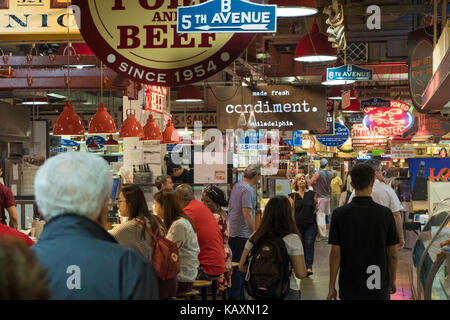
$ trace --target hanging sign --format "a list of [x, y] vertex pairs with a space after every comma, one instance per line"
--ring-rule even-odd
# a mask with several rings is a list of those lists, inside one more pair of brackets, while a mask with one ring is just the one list
[[351, 93], [348, 89], [347, 91], [344, 91], [341, 97], [342, 99], [342, 109], [344, 110], [348, 108], [351, 104], [351, 100], [350, 102], [351, 97]]
[[413, 124], [414, 120], [412, 113], [410, 112], [411, 106], [405, 103], [391, 99], [391, 108], [368, 108], [364, 109], [365, 116], [363, 122], [366, 129], [379, 136], [393, 136], [400, 135], [407, 131]]
[[78, 147], [79, 143], [78, 142], [66, 139], [61, 139], [60, 142], [60, 146], [63, 147]]
[[157, 113], [163, 113], [166, 104], [167, 88], [160, 86], [144, 85], [144, 110], [151, 111]]
[[296, 147], [302, 147], [302, 131], [296, 130], [294, 131], [293, 146]]
[[369, 130], [364, 127], [362, 123], [355, 123], [352, 127], [351, 134], [352, 140], [352, 144], [353, 148], [357, 149], [366, 148], [369, 146], [382, 146], [387, 144], [387, 137], [381, 137]]
[[333, 68], [327, 68], [327, 81], [336, 80], [345, 80], [366, 81], [371, 81], [372, 79], [373, 70], [369, 69], [364, 69], [357, 66], [349, 65], [344, 65], [339, 67]]
[[179, 128], [183, 127], [187, 124], [188, 128], [194, 128], [195, 122], [200, 121], [202, 128], [215, 128], [217, 125], [217, 116], [215, 112], [191, 112], [185, 116], [184, 112], [172, 112], [172, 120], [174, 127]]
[[85, 40], [96, 56], [112, 69], [124, 76], [137, 82], [168, 87], [179, 86], [204, 80], [219, 72], [230, 64], [243, 52], [253, 39], [255, 34], [243, 33], [203, 33], [199, 34], [183, 33], [177, 33], [177, 6], [189, 6], [194, 1], [188, 0], [129, 1], [119, 0], [112, 1], [96, 0], [74, 0], [73, 3], [81, 8], [81, 32]]
[[276, 33], [276, 5], [265, 5], [257, 4], [241, 0], [212, 0], [202, 4], [186, 7], [178, 7], [178, 17], [177, 32], [181, 33]]
[[348, 139], [350, 135], [350, 133], [347, 127], [346, 126], [339, 123], [335, 123], [334, 126], [334, 135], [330, 136], [316, 136], [316, 140], [317, 139], [319, 143], [328, 147], [338, 147], [344, 144]]
[[412, 147], [396, 146], [392, 146], [391, 149], [391, 158], [414, 158], [414, 148]]
[[[104, 144], [106, 140], [103, 137], [99, 136], [90, 136], [86, 141], [86, 148], [90, 151], [96, 151], [100, 150], [104, 148]], [[91, 147], [88, 146], [91, 145]]]
[[370, 98], [372, 99], [362, 100], [361, 99], [360, 103], [362, 109], [369, 108], [389, 108], [391, 104], [391, 100], [387, 100], [379, 98]]
[[313, 135], [332, 135], [334, 132], [334, 115], [332, 109], [331, 111], [327, 111], [326, 126], [327, 127], [323, 130], [309, 130], [309, 133]]
[[228, 129], [240, 129], [247, 130], [249, 122], [256, 129], [264, 129], [269, 130], [274, 129], [294, 131], [295, 130], [322, 130], [326, 128], [326, 96], [324, 86], [310, 86], [306, 89], [291, 85], [271, 85], [256, 89], [248, 87], [217, 87], [215, 95], [217, 100], [217, 116], [219, 120], [217, 125], [219, 129], [224, 131]]
[[0, 26], [0, 41], [67, 41], [68, 25], [69, 27], [69, 36], [71, 41], [76, 40], [83, 40], [77, 26], [72, 10], [68, 14], [67, 5], [68, 2], [70, 6], [70, 1], [62, 0], [0, 0], [0, 15], [2, 19]]

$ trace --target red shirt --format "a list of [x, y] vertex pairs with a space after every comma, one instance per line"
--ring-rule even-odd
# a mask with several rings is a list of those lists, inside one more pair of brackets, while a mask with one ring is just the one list
[[196, 200], [192, 200], [184, 210], [187, 215], [193, 220], [197, 234], [200, 251], [198, 258], [204, 272], [209, 275], [220, 275], [224, 273], [226, 268], [225, 261], [225, 253], [222, 235], [217, 221], [212, 212], [202, 203]]
[[5, 209], [9, 208], [13, 206], [16, 206], [16, 204], [13, 193], [12, 193], [11, 189], [2, 184], [0, 184], [0, 224], [4, 223], [5, 225], [6, 221]]
[[29, 246], [30, 246], [34, 245], [34, 241], [31, 239], [26, 235], [8, 226], [1, 224], [0, 225], [0, 237], [5, 236], [11, 237], [25, 241], [25, 243]]

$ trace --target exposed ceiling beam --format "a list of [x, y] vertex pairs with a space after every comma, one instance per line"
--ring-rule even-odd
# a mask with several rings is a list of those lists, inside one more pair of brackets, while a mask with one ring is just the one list
[[[381, 14], [398, 14], [402, 15], [406, 14], [429, 13], [433, 12], [433, 5], [424, 5], [420, 4], [418, 5], [378, 5], [381, 10]], [[345, 16], [354, 15], [365, 16], [369, 16], [366, 10], [369, 4], [363, 5], [355, 3], [351, 3], [344, 6], [344, 12]]]

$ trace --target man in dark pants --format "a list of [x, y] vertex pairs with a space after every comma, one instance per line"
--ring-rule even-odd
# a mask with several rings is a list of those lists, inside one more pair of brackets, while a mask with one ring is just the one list
[[375, 170], [367, 164], [358, 164], [351, 170], [351, 183], [355, 190], [356, 197], [348, 204], [334, 210], [330, 229], [329, 242], [332, 246], [329, 259], [330, 267], [330, 276], [328, 300], [333, 300], [337, 298], [337, 292], [335, 288], [336, 279], [339, 271], [339, 296], [341, 300], [390, 300], [390, 294], [396, 293], [397, 247], [399, 239], [394, 218], [390, 209], [374, 202], [371, 196], [375, 178]]
[[[230, 195], [228, 216], [229, 220], [230, 228], [229, 244], [232, 252], [232, 262], [239, 262], [246, 243], [249, 238], [255, 231], [255, 221], [256, 199], [253, 188], [258, 182], [260, 178], [260, 166], [249, 165], [244, 172], [244, 177], [242, 181], [234, 186]], [[245, 284], [244, 282], [245, 274], [235, 268], [232, 274], [231, 281], [231, 288], [228, 289], [228, 296], [230, 300], [245, 300]]]

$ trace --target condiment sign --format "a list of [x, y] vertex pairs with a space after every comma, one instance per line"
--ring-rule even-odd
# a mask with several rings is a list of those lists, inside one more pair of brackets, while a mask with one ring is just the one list
[[202, 0], [198, 1], [184, 0], [131, 1], [117, 0], [112, 1], [96, 0], [74, 0], [73, 3], [81, 8], [81, 32], [86, 42], [96, 55], [100, 59], [112, 69], [137, 82], [168, 87], [179, 86], [200, 81], [210, 77], [225, 68], [242, 53], [254, 38], [254, 34], [242, 33], [237, 34], [227, 33], [203, 33], [199, 34], [177, 33], [177, 6], [187, 6], [206, 2]]
[[391, 99], [391, 108], [368, 108], [364, 109], [365, 116], [363, 122], [365, 127], [376, 135], [381, 136], [393, 136], [400, 135], [407, 131], [413, 124], [414, 119], [412, 113], [410, 112], [411, 106], [405, 103]]
[[333, 68], [327, 68], [327, 81], [336, 80], [345, 80], [366, 81], [371, 81], [372, 79], [373, 70], [369, 69], [364, 69], [357, 66], [349, 65], [344, 65], [339, 67]]
[[290, 130], [322, 130], [326, 128], [326, 96], [324, 86], [309, 86], [305, 89], [290, 85], [273, 85], [263, 87], [259, 89], [252, 89], [248, 87], [217, 87], [215, 94], [217, 101], [217, 116], [219, 120], [217, 125], [220, 130], [233, 129], [242, 129], [247, 130], [249, 121], [253, 121], [254, 129], [269, 129]]
[[316, 140], [317, 139], [319, 143], [328, 147], [338, 147], [344, 144], [348, 139], [350, 135], [350, 133], [347, 127], [346, 126], [339, 123], [334, 123], [334, 135], [330, 136], [316, 136]]
[[178, 8], [178, 17], [177, 32], [182, 33], [209, 33], [213, 32], [218, 33], [265, 33], [269, 32], [276, 33], [276, 5], [264, 5], [256, 4], [241, 0], [212, 0], [205, 3], [194, 6]]

